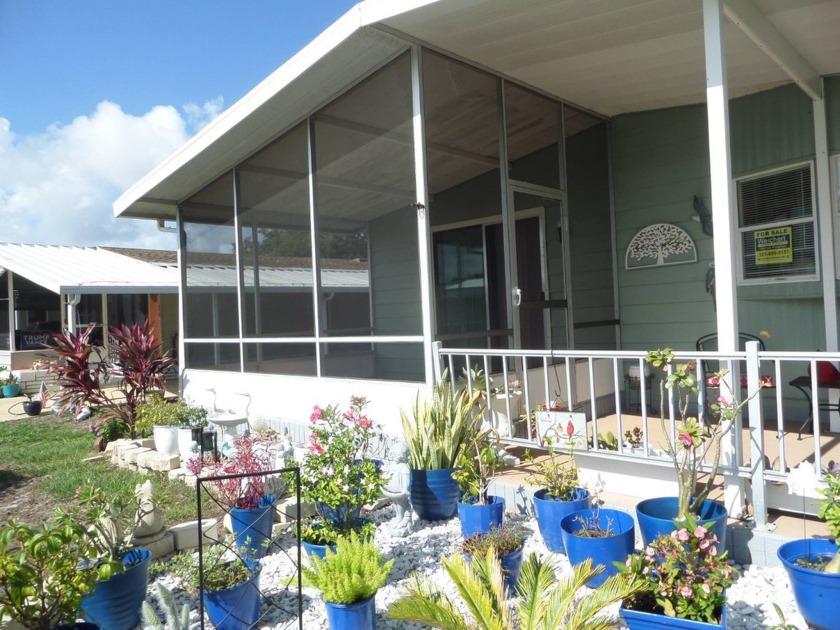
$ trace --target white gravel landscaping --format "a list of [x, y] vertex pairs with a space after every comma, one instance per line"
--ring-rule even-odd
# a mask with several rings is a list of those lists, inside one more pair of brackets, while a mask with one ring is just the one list
[[[428, 576], [443, 589], [453, 592], [454, 588], [442, 568], [440, 558], [457, 550], [461, 542], [460, 525], [457, 518], [441, 523], [415, 521], [415, 531], [407, 538], [393, 538], [388, 533], [387, 522], [393, 512], [390, 506], [371, 514], [377, 526], [376, 541], [386, 558], [396, 560], [389, 582], [376, 594], [377, 626], [379, 630], [421, 628], [416, 624], [390, 620], [385, 613], [388, 604], [405, 594], [403, 586], [414, 571]], [[729, 591], [728, 628], [732, 630], [757, 630], [771, 627], [780, 621], [773, 607], [774, 602], [780, 606], [788, 622], [803, 630], [807, 627], [797, 610], [784, 569], [750, 566], [742, 568], [739, 579]], [[285, 582], [294, 575], [295, 540], [293, 536], [284, 536], [278, 541], [288, 554], [276, 550], [262, 560], [261, 588], [264, 594], [262, 611], [264, 615], [257, 627], [263, 630], [275, 630], [298, 627], [297, 619], [266, 603], [265, 598], [279, 595]], [[324, 606], [317, 591], [305, 587], [303, 601], [303, 629], [308, 630], [326, 630], [328, 626]], [[155, 602], [153, 584], [159, 582], [175, 590], [179, 604], [188, 603], [192, 609], [192, 628], [199, 628], [197, 597], [187, 594], [181, 587], [177, 578], [162, 574], [150, 584], [149, 602]], [[535, 552], [542, 557], [551, 555], [544, 546], [535, 519], [508, 516], [521, 522], [530, 534], [526, 542], [525, 553]], [[281, 597], [283, 607], [296, 611], [296, 593], [295, 589]], [[556, 555], [555, 560], [560, 571], [568, 571], [570, 566], [564, 555]], [[204, 627], [213, 628], [208, 620]]]

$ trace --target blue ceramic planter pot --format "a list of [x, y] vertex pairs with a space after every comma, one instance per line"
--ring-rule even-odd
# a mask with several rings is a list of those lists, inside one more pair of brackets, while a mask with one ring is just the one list
[[565, 553], [560, 526], [561, 521], [567, 514], [586, 509], [590, 507], [590, 493], [582, 488], [575, 488], [574, 499], [570, 501], [561, 501], [551, 498], [546, 489], [541, 489], [535, 492], [533, 499], [537, 522], [546, 547], [552, 552]]
[[777, 555], [787, 571], [798, 608], [806, 622], [812, 627], [818, 630], [832, 630], [838, 627], [837, 603], [840, 599], [840, 574], [829, 574], [797, 565], [796, 560], [826, 556], [834, 556], [838, 548], [834, 542], [821, 539], [801, 539], [785, 543], [777, 550]]
[[505, 502], [503, 498], [495, 496], [488, 496], [486, 504], [473, 503], [458, 501], [457, 506], [457, 511], [461, 525], [462, 534], [464, 538], [477, 534], [483, 534], [501, 526], [503, 521]]
[[81, 608], [85, 620], [111, 630], [130, 630], [137, 626], [140, 622], [142, 604], [146, 597], [146, 591], [148, 584], [148, 572], [152, 554], [146, 549], [132, 549], [121, 559], [126, 568], [126, 572], [113, 576], [105, 582], [98, 582], [94, 591], [84, 597]]
[[264, 556], [267, 550], [266, 541], [271, 539], [274, 520], [274, 498], [268, 496], [262, 498], [260, 507], [249, 509], [231, 508], [231, 521], [235, 543], [238, 548], [245, 547], [252, 553], [254, 558], [258, 559]]
[[375, 601], [375, 594], [367, 599], [349, 604], [336, 604], [329, 602], [325, 602], [326, 611], [330, 630], [375, 630], [376, 626]]
[[249, 630], [259, 620], [260, 598], [259, 583], [260, 571], [257, 563], [254, 573], [248, 580], [230, 588], [219, 591], [203, 591], [203, 596], [205, 611], [217, 630]]
[[433, 470], [410, 470], [410, 499], [414, 510], [418, 517], [424, 520], [431, 521], [446, 520], [455, 516], [457, 511], [457, 503], [460, 496], [460, 490], [458, 484], [451, 476], [454, 468]]
[[[636, 513], [643, 544], [647, 545], [659, 535], [664, 534], [668, 535], [677, 528], [674, 521], [678, 512], [678, 497], [658, 497], [641, 501], [636, 507]], [[726, 529], [727, 513], [725, 507], [720, 503], [706, 499], [703, 504], [699, 513], [698, 524], [711, 530], [718, 538], [718, 548], [722, 553], [726, 548]]]
[[725, 605], [722, 616], [722, 623], [718, 624], [675, 618], [660, 614], [625, 609], [622, 605], [619, 612], [622, 619], [630, 630], [657, 630], [663, 628], [687, 630], [719, 630], [726, 627], [727, 615]]
[[[586, 509], [565, 516], [560, 524], [563, 542], [568, 558], [573, 565], [579, 564], [590, 558], [594, 566], [603, 565], [605, 570], [588, 581], [587, 585], [594, 588], [600, 586], [611, 576], [619, 572], [612, 562], [624, 562], [628, 556], [634, 552], [635, 534], [635, 523], [631, 516], [621, 511], [609, 509]], [[574, 534], [589, 526], [590, 523], [597, 523], [601, 530], [611, 529], [613, 535], [605, 537], [582, 537]]]
[[[508, 594], [512, 595], [516, 588], [521, 571], [524, 547], [504, 555], [499, 559], [503, 574], [503, 582]], [[469, 562], [472, 562], [472, 555], [464, 555], [465, 559]]]
[[2, 385], [2, 391], [3, 397], [7, 398], [11, 398], [16, 397], [20, 394], [20, 388], [18, 384], [14, 384], [10, 385]]
[[319, 545], [302, 540], [301, 544], [307, 554], [311, 556], [316, 556], [322, 559], [325, 558], [326, 550], [330, 549], [334, 555], [337, 551], [337, 545]]

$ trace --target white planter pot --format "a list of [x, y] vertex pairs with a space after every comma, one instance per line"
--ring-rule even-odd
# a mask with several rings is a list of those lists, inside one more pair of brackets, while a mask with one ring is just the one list
[[194, 457], [199, 457], [199, 446], [192, 438], [192, 431], [190, 427], [184, 428], [182, 427], [177, 430], [178, 451], [181, 459], [181, 467], [186, 467], [187, 462]]
[[178, 427], [174, 426], [154, 426], [153, 433], [155, 448], [159, 453], [170, 455], [175, 455], [180, 453], [178, 438]]
[[[489, 412], [491, 427], [499, 432], [501, 437], [511, 437], [513, 427], [512, 420], [518, 420], [521, 414], [522, 394], [498, 394], [492, 396], [489, 400]], [[510, 418], [508, 415], [508, 405], [510, 409]]]

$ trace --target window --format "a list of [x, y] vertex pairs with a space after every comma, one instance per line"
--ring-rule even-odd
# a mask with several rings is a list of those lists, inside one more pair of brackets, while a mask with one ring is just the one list
[[768, 279], [789, 280], [817, 279], [812, 167], [811, 163], [737, 180], [741, 265], [741, 280], [747, 283], [757, 283]]

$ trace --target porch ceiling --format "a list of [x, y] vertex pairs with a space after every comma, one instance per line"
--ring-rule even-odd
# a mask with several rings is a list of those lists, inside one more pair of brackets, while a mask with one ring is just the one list
[[[609, 117], [622, 113], [697, 103], [705, 100], [705, 73], [702, 0], [441, 0], [425, 7], [381, 19], [384, 25]], [[752, 0], [756, 6], [821, 76], [840, 72], [840, 3], [835, 0]], [[726, 24], [727, 62], [730, 94], [733, 98], [789, 82], [789, 77], [733, 24]]]
[[[705, 101], [705, 72], [701, 0], [366, 0], [354, 8], [115, 201], [114, 214], [142, 218], [175, 218], [175, 206], [249, 156], [404, 48], [404, 43], [387, 31], [443, 50], [605, 116]], [[840, 3], [836, 0], [753, 0], [754, 4], [821, 76], [840, 72]], [[730, 95], [735, 97], [791, 82], [787, 75], [734, 25], [727, 24], [727, 61]], [[331, 174], [340, 182], [342, 173]]]

